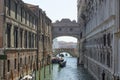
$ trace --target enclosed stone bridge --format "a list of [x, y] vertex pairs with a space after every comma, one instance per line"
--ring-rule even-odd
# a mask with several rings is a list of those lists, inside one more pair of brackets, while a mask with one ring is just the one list
[[57, 22], [53, 23], [52, 30], [52, 37], [53, 39], [57, 37], [64, 36], [71, 36], [76, 38], [79, 39], [80, 32], [79, 34], [80, 30], [80, 28], [78, 24], [77, 25], [76, 21], [72, 21], [68, 19], [63, 19], [60, 21], [55, 21]]
[[[71, 36], [77, 38], [77, 42], [78, 40], [77, 45], [78, 47], [77, 48], [79, 48], [79, 44], [80, 34], [80, 29], [79, 25], [75, 20], [71, 21], [70, 19], [65, 18], [60, 21], [56, 21], [56, 22], [51, 25], [53, 25], [52, 28], [52, 39], [54, 39], [61, 36]], [[58, 54], [62, 52], [67, 52], [71, 54], [73, 56], [77, 56], [77, 54], [79, 50], [77, 49], [76, 52], [74, 48], [58, 48], [60, 49], [55, 49], [54, 55]]]
[[54, 49], [54, 51], [53, 55], [56, 56], [58, 54], [63, 53], [61, 52], [66, 52], [70, 54], [71, 56], [76, 57], [77, 57], [77, 49], [75, 48], [56, 48], [58, 49]]

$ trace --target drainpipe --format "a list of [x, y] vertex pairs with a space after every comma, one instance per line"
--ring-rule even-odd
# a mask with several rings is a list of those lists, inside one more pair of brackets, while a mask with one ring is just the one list
[[38, 27], [37, 29], [37, 36], [36, 37], [37, 41], [36, 39], [37, 43], [36, 41], [37, 45], [36, 43], [37, 48], [36, 53], [36, 62], [34, 72], [35, 70], [35, 80], [36, 80], [36, 74], [38, 73], [36, 73], [38, 70], [38, 61], [39, 53], [38, 55], [39, 49], [39, 36]]
[[[6, 17], [5, 19], [6, 15], [6, 6], [5, 8], [6, 4], [6, 0], [2, 0], [3, 2], [3, 10], [4, 10], [2, 15], [3, 17], [3, 23], [5, 29], [5, 25]], [[5, 66], [6, 68], [5, 63], [5, 59], [3, 62], [3, 80], [5, 80]], [[5, 51], [6, 50], [5, 47], [5, 43], [3, 41], [3, 48], [4, 46], [3, 52], [4, 56], [6, 54]], [[3, 35], [1, 36], [4, 36], [5, 30], [3, 30]], [[3, 40], [4, 41], [5, 41], [4, 37]]]

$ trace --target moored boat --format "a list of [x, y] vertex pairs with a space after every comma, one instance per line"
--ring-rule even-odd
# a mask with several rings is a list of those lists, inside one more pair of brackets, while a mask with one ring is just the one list
[[52, 63], [59, 63], [64, 61], [64, 59], [62, 58], [55, 57], [53, 58], [52, 59]]

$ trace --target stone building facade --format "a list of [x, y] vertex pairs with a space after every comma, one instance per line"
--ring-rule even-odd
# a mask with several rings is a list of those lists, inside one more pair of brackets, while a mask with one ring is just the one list
[[80, 28], [81, 32], [80, 30], [80, 60], [79, 62], [84, 65], [97, 80], [119, 80], [120, 72], [119, 74], [120, 70], [119, 66], [120, 64], [120, 48], [119, 50], [120, 42], [119, 44], [120, 39], [119, 34], [120, 36], [119, 29], [120, 31], [119, 24], [119, 11], [120, 1], [118, 0], [78, 0], [78, 6], [77, 4], [78, 12], [78, 21]]
[[[39, 6], [34, 5], [30, 4], [26, 4], [38, 17], [38, 24], [37, 31], [38, 29], [37, 33], [38, 39], [37, 46], [38, 50], [37, 53], [42, 53], [37, 55], [38, 57], [39, 55], [38, 61], [42, 61], [44, 59], [46, 62], [49, 55], [50, 57], [52, 53], [52, 35], [51, 28], [52, 30], [51, 26], [52, 28], [51, 21], [46, 15], [44, 11], [41, 11], [43, 10], [39, 8]], [[40, 65], [39, 63], [38, 65]], [[42, 56], [44, 57], [41, 57]]]
[[36, 6], [24, 3], [22, 0], [0, 0], [0, 80], [18, 80], [19, 78], [24, 76], [28, 74], [32, 74], [34, 70], [39, 69], [47, 63], [48, 63], [48, 59], [50, 59], [50, 55], [52, 52], [51, 37], [51, 20], [46, 16], [45, 12], [40, 9], [39, 6]]

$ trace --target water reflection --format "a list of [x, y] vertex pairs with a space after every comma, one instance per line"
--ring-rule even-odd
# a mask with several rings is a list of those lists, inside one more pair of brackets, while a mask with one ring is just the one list
[[88, 71], [81, 66], [77, 67], [77, 59], [72, 57], [68, 57], [70, 58], [65, 58], [65, 59], [67, 62], [66, 67], [62, 68], [59, 68], [59, 66], [57, 64], [53, 65], [53, 71], [52, 80], [96, 80], [94, 79], [93, 78], [88, 72]]

